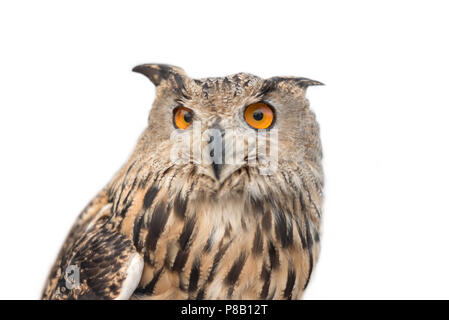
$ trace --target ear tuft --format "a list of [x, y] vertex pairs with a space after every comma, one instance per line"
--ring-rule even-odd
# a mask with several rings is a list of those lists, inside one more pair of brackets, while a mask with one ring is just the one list
[[175, 66], [164, 64], [144, 64], [136, 66], [132, 70], [132, 71], [143, 74], [157, 87], [163, 80], [167, 80], [171, 75], [177, 76], [181, 75], [185, 75], [184, 71], [180, 68]]
[[298, 84], [299, 86], [304, 87], [315, 86], [324, 85], [324, 83], [314, 80], [306, 78], [305, 78], [299, 77], [301, 78], [295, 78], [295, 80]]
[[275, 88], [279, 83], [286, 82], [292, 82], [302, 88], [306, 88], [310, 86], [324, 85], [324, 84], [318, 81], [302, 77], [273, 77], [266, 80], [266, 86], [268, 87]]

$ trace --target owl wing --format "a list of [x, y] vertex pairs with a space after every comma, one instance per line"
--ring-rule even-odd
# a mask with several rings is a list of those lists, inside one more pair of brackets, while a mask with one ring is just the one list
[[42, 299], [129, 299], [140, 282], [144, 263], [142, 258], [137, 252], [132, 242], [128, 237], [110, 229], [105, 222], [109, 219], [111, 206], [107, 201], [107, 192], [101, 192], [81, 213], [68, 235], [49, 276], [42, 295]]

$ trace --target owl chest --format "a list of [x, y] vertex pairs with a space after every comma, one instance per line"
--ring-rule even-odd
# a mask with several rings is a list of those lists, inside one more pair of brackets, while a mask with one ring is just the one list
[[258, 216], [239, 202], [228, 201], [220, 203], [212, 203], [190, 204], [182, 218], [172, 210], [169, 214], [162, 230], [158, 233], [151, 228], [156, 211], [139, 233], [143, 235], [141, 251], [145, 259], [145, 265], [143, 277], [136, 294], [137, 298], [160, 299], [255, 299], [296, 297], [300, 295], [301, 270], [309, 267], [304, 261], [308, 260], [301, 246], [299, 237], [292, 236], [292, 242], [284, 247], [275, 234], [275, 218], [269, 210]]

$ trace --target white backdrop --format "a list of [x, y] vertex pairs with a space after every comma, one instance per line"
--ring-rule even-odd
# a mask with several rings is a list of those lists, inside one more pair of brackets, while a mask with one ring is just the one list
[[326, 179], [326, 194], [321, 257], [305, 298], [314, 299], [449, 298], [449, 267], [448, 144], [449, 100], [448, 93], [449, 57], [447, 8], [444, 1], [245, 1], [148, 2], [78, 1], [72, 3], [57, 1], [6, 1], [0, 3], [0, 156], [1, 232], [0, 298], [38, 299], [47, 273], [70, 226], [79, 212], [125, 161], [145, 126], [155, 87], [142, 76], [131, 72], [132, 67], [140, 63], [159, 62], [181, 66], [192, 77], [222, 76], [243, 71], [266, 77], [277, 75], [304, 76], [324, 82], [327, 86], [309, 88], [308, 97], [321, 125]]

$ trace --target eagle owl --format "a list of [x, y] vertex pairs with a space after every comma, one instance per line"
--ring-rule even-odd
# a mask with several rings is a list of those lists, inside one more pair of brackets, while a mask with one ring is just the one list
[[299, 299], [306, 288], [319, 254], [323, 177], [321, 162], [322, 154], [318, 124], [305, 96], [308, 86], [322, 84], [306, 78], [290, 77], [275, 77], [264, 79], [244, 72], [224, 77], [197, 79], [189, 78], [179, 67], [157, 64], [143, 64], [132, 69], [149, 78], [156, 87], [156, 96], [146, 128], [127, 162], [81, 213], [70, 231], [51, 271], [42, 294], [43, 299]]

